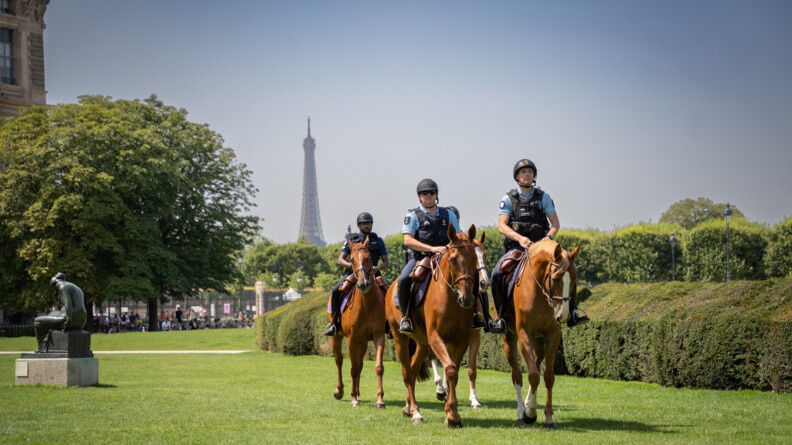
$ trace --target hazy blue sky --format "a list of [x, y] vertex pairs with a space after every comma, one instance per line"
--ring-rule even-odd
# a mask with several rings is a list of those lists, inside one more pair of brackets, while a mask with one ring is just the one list
[[510, 173], [516, 161], [526, 156], [538, 164], [538, 185], [553, 196], [562, 227], [611, 229], [644, 221], [656, 221], [670, 205], [682, 199], [703, 197], [733, 204], [751, 220], [775, 225], [792, 214], [792, 1], [681, 1], [354, 1], [52, 0], [45, 16], [46, 83], [49, 103], [72, 103], [86, 93], [133, 100], [155, 94], [167, 104], [186, 109], [192, 121], [209, 124], [253, 171], [258, 189], [256, 214], [263, 218], [263, 235], [279, 243], [296, 241], [300, 220], [304, 139], [309, 115], [315, 144], [321, 215], [325, 241], [338, 242], [361, 210], [374, 214], [376, 231], [385, 235], [399, 232], [406, 209], [416, 206], [415, 184], [427, 176], [439, 182], [441, 205], [455, 205], [462, 211], [462, 225], [495, 225], [499, 200], [514, 184]]

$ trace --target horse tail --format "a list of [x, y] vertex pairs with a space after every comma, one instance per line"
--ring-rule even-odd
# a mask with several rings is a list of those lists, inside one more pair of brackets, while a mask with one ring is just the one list
[[[431, 377], [427, 363], [430, 358], [427, 358], [421, 362], [416, 378], [419, 381], [426, 381]], [[417, 344], [414, 340], [410, 339], [409, 344], [409, 352], [411, 358], [415, 353], [417, 348]]]

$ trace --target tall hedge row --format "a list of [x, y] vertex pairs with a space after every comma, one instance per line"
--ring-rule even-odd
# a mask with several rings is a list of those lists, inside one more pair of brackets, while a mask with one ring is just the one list
[[[563, 329], [562, 350], [556, 360], [557, 373], [567, 372], [572, 375], [659, 383], [666, 386], [720, 389], [757, 389], [792, 393], [792, 310], [792, 278], [758, 281], [733, 281], [729, 283], [695, 283], [673, 282], [649, 284], [626, 284], [610, 283], [582, 290], [581, 294], [590, 294], [584, 305], [593, 321], [578, 327]], [[326, 318], [327, 293], [317, 292], [257, 318], [257, 342], [261, 349], [293, 355], [309, 354], [332, 355], [329, 338], [322, 336]], [[503, 352], [502, 337], [483, 333], [478, 359], [479, 369], [510, 370]], [[395, 360], [393, 341], [386, 341], [385, 360]], [[370, 345], [369, 359], [373, 359], [373, 349]]]

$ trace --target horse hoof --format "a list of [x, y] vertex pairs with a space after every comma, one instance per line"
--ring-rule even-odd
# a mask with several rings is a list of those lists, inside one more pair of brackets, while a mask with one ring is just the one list
[[549, 423], [544, 426], [548, 429], [554, 429], [556, 428], [555, 423]]
[[386, 408], [386, 404], [384, 403], [376, 403], [376, 409], [384, 409]]
[[421, 417], [414, 417], [412, 420], [412, 424], [416, 425], [419, 424], [423, 424], [423, 418]]
[[410, 412], [406, 409], [403, 409], [402, 412], [402, 416], [405, 417], [411, 417], [411, 416]]
[[474, 403], [476, 404], [471, 404], [471, 408], [475, 410], [476, 409], [480, 409], [482, 405], [478, 403]]
[[359, 401], [353, 401], [351, 404], [352, 407], [354, 408], [359, 407], [360, 403]]
[[463, 426], [462, 422], [461, 420], [457, 422], [452, 422], [448, 420], [447, 419], [444, 423], [445, 426], [449, 428], [462, 428]]
[[537, 416], [531, 417], [524, 415], [523, 418], [525, 424], [534, 424], [537, 420]]
[[340, 400], [343, 398], [343, 394], [344, 393], [337, 390], [335, 391], [334, 391], [333, 395], [336, 400]]
[[444, 393], [438, 393], [440, 392], [436, 393], [436, 397], [438, 401], [445, 401], [447, 398], [447, 393], [443, 392]]

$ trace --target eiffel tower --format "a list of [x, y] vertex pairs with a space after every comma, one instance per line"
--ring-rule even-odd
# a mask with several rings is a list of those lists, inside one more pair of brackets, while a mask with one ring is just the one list
[[303, 178], [302, 212], [298, 238], [303, 237], [309, 242], [321, 247], [327, 245], [323, 238], [319, 206], [317, 179], [314, 152], [316, 147], [315, 140], [311, 137], [310, 126], [310, 118], [308, 118], [308, 133], [303, 142], [303, 147], [305, 152]]

